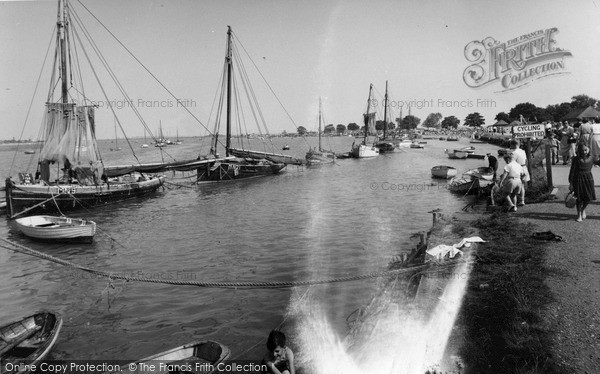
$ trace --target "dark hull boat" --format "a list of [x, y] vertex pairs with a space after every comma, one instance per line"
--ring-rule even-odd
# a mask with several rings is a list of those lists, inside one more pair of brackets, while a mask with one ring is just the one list
[[58, 183], [51, 185], [24, 183], [16, 182], [10, 179], [6, 179], [6, 208], [8, 217], [13, 218], [23, 215], [63, 212], [81, 209], [89, 209], [116, 203], [135, 198], [143, 197], [155, 193], [158, 188], [162, 186], [164, 178], [152, 176], [147, 179], [134, 182], [122, 182], [116, 181], [95, 185], [64, 184]]
[[310, 148], [305, 157], [308, 166], [319, 166], [327, 164], [331, 164], [335, 163], [336, 155], [332, 152], [323, 150], [322, 147], [321, 131], [322, 117], [323, 119], [321, 98], [319, 98], [319, 109], [318, 142], [318, 149]]
[[[18, 321], [7, 324], [0, 327], [0, 361], [2, 364], [2, 373], [25, 373], [30, 371], [18, 369], [20, 365], [34, 365], [44, 359], [50, 351], [57, 340], [62, 324], [62, 317], [57, 313], [44, 311], [24, 318]], [[15, 370], [6, 370], [7, 364], [11, 364]]]
[[208, 163], [203, 167], [198, 169], [197, 179], [197, 183], [226, 181], [271, 175], [279, 173], [286, 165], [282, 163], [276, 163], [266, 160], [234, 158], [236, 157], [223, 160], [216, 160], [212, 163]]
[[[79, 96], [83, 87], [82, 77], [75, 75], [73, 66], [79, 66], [79, 62], [71, 58], [78, 55], [72, 51], [74, 24], [70, 21], [70, 7], [59, 0], [55, 59], [51, 82], [51, 90], [47, 99], [42, 131], [44, 143], [40, 153], [35, 177], [29, 173], [20, 173], [18, 178], [6, 178], [6, 192], [7, 214], [9, 218], [33, 214], [91, 208], [147, 195], [156, 191], [162, 184], [164, 177], [156, 175], [152, 176], [124, 174], [114, 176], [119, 178], [110, 180], [111, 175], [102, 160], [96, 138], [98, 124], [95, 118], [95, 106], [85, 100], [72, 101]], [[120, 123], [115, 116], [115, 127]], [[67, 77], [76, 77], [69, 81]]]
[[233, 99], [238, 97], [237, 93], [232, 96], [234, 75], [233, 64], [234, 56], [237, 63], [241, 63], [233, 52], [233, 32], [228, 26], [227, 41], [227, 51], [225, 60], [221, 100], [225, 105], [220, 108], [226, 107], [225, 111], [226, 131], [225, 158], [219, 158], [216, 153], [218, 145], [218, 131], [221, 117], [219, 113], [213, 137], [213, 142], [208, 162], [197, 169], [196, 183], [227, 181], [252, 178], [277, 174], [289, 164], [302, 164], [303, 161], [287, 155], [233, 148], [231, 143], [232, 133], [232, 120], [239, 119], [241, 113], [232, 113], [232, 107], [241, 110], [240, 105]]

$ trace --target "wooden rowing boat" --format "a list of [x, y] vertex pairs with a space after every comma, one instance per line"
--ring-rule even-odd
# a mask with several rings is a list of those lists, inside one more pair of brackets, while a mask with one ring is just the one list
[[436, 178], [447, 179], [451, 178], [457, 175], [457, 169], [453, 167], [449, 166], [437, 165], [439, 166], [435, 166], [431, 169], [432, 177]]
[[230, 351], [228, 347], [220, 343], [208, 340], [194, 342], [148, 357], [136, 362], [123, 366], [119, 372], [123, 373], [146, 373], [151, 374], [163, 373], [184, 372], [203, 373], [207, 374], [222, 371], [218, 366], [230, 356]]
[[29, 371], [23, 371], [19, 369], [19, 365], [34, 365], [43, 359], [49, 353], [56, 341], [62, 325], [62, 317], [57, 313], [46, 311], [42, 311], [24, 318], [18, 321], [7, 324], [0, 327], [0, 360], [2, 363], [2, 369], [5, 370], [10, 366], [15, 370], [2, 371], [2, 373], [24, 373]]
[[96, 222], [82, 219], [55, 216], [39, 215], [20, 218], [15, 220], [18, 227], [23, 234], [29, 237], [40, 240], [49, 241], [88, 242], [92, 243], [96, 230]]

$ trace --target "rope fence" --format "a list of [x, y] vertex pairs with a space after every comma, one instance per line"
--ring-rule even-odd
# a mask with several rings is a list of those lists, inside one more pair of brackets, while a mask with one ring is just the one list
[[[135, 276], [131, 276], [114, 272], [109, 272], [79, 265], [53, 256], [27, 247], [4, 238], [0, 238], [0, 247], [17, 252], [33, 256], [65, 266], [77, 269], [101, 277], [106, 277], [110, 282], [114, 280], [120, 280], [173, 285], [202, 287], [207, 288], [240, 289], [275, 289], [299, 287], [346, 282], [375, 278], [390, 277], [396, 277], [402, 274], [408, 274], [427, 271], [426, 270], [433, 265], [429, 263], [403, 268], [370, 273], [323, 279], [294, 281], [266, 281], [244, 282], [227, 282], [184, 280], [157, 279]], [[456, 261], [447, 265], [452, 265], [460, 261]]]

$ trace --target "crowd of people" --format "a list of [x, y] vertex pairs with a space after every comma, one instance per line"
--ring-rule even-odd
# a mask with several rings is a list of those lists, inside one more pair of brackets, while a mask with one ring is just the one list
[[[550, 145], [551, 151], [551, 160], [553, 165], [560, 163], [559, 156], [562, 157], [562, 165], [570, 164], [569, 180], [569, 190], [576, 196], [577, 222], [587, 219], [586, 208], [590, 202], [596, 200], [592, 170], [595, 164], [600, 166], [600, 122], [584, 120], [572, 124], [568, 122], [550, 123], [545, 124], [546, 136], [544, 143]], [[525, 205], [525, 189], [530, 178], [527, 165], [528, 161], [525, 151], [520, 148], [519, 140], [513, 139], [510, 143], [511, 150], [504, 155], [505, 166], [500, 177], [496, 178], [498, 163], [496, 158], [488, 154], [489, 166], [494, 169], [494, 178], [495, 184], [492, 194], [497, 193], [501, 194], [509, 212], [517, 212], [517, 207]]]

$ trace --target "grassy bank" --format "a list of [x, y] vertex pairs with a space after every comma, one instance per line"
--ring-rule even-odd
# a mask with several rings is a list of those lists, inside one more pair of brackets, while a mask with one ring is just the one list
[[476, 260], [457, 324], [463, 334], [459, 353], [465, 365], [465, 373], [538, 373], [551, 374], [560, 372], [550, 352], [550, 333], [544, 325], [541, 315], [551, 299], [550, 291], [544, 283], [544, 279], [548, 272], [543, 262], [545, 242], [539, 242], [531, 238], [532, 228], [522, 224], [513, 216], [502, 213], [496, 213], [465, 225], [477, 228], [480, 236], [489, 242], [480, 247], [476, 254]]

